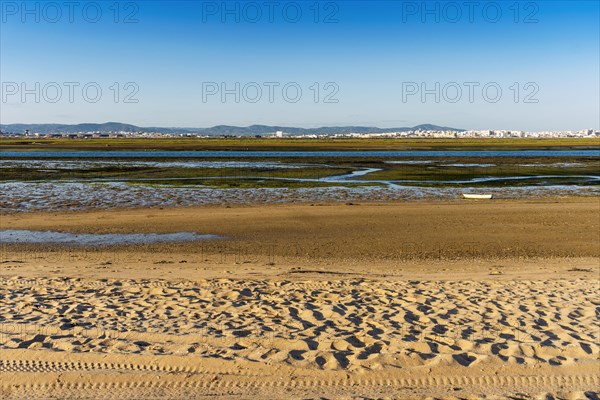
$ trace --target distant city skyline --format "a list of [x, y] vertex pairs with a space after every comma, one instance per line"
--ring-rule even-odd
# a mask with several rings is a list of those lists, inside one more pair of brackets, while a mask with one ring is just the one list
[[39, 1], [35, 2], [2, 2], [0, 29], [1, 124], [28, 123], [75, 124], [85, 122], [125, 121], [138, 126], [189, 127], [269, 125], [304, 127], [339, 126], [408, 127], [426, 123], [473, 130], [575, 131], [600, 128], [600, 4], [594, 1], [480, 2], [470, 8], [462, 2], [325, 1], [320, 3], [284, 1], [270, 8], [262, 2], [79, 2], [77, 7], [68, 2]]
[[556, 137], [600, 138], [600, 130], [592, 129], [553, 131], [496, 130], [487, 129], [476, 130], [426, 124], [410, 127], [383, 128], [358, 126], [326, 126], [315, 128], [305, 128], [285, 126], [254, 125], [243, 127], [224, 125], [219, 125], [211, 127], [143, 127], [115, 122], [108, 122], [103, 124], [86, 123], [69, 125], [61, 124], [0, 124], [0, 132], [3, 137], [26, 137], [47, 138], [68, 137], [72, 138], [113, 137], [217, 137], [221, 136], [240, 137], [302, 137], [306, 138], [335, 137], [395, 138], [406, 137], [438, 137], [442, 138], [455, 137], [468, 137], [472, 138], [481, 137], [509, 138], [514, 137], [529, 138]]

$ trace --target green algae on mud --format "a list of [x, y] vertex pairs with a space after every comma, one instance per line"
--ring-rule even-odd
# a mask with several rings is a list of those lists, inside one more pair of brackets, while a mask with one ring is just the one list
[[384, 187], [385, 183], [366, 182], [362, 183], [356, 182], [341, 183], [312, 180], [308, 181], [285, 180], [279, 179], [268, 179], [240, 178], [235, 180], [231, 179], [207, 179], [199, 180], [195, 179], [187, 180], [129, 181], [127, 183], [131, 185], [137, 185], [161, 188], [169, 187], [178, 188], [192, 187], [228, 189], [264, 189], [268, 188], [279, 189], [297, 189], [320, 188], [336, 187], [345, 188], [370, 187]]
[[129, 166], [125, 165], [119, 166], [108, 166], [84, 169], [59, 169], [13, 168], [4, 168], [0, 170], [0, 181], [71, 180], [110, 180], [119, 181], [123, 180], [178, 179], [184, 180], [189, 179], [218, 178], [235, 180], [254, 177], [268, 179], [313, 179], [317, 180], [334, 176], [348, 174], [354, 170], [350, 168], [309, 166], [305, 168], [233, 168], [229, 167], [219, 168], [169, 168]]
[[[152, 158], [151, 164], [141, 165], [135, 161], [114, 159], [95, 160], [82, 158], [75, 161], [53, 160], [5, 160], [0, 171], [0, 182], [18, 181], [27, 182], [77, 181], [82, 182], [121, 182], [150, 185], [157, 184], [176, 187], [199, 186], [226, 188], [254, 188], [284, 187], [295, 188], [353, 186], [384, 186], [390, 184], [406, 186], [468, 187], [500, 187], [534, 185], [562, 185], [593, 186], [599, 184], [600, 161], [594, 157], [474, 157], [407, 157], [399, 159], [392, 157], [312, 157], [298, 165], [298, 158], [284, 156], [275, 158], [250, 158], [238, 157], [232, 160], [222, 159], [213, 165], [214, 159], [195, 158], [194, 160]], [[200, 161], [200, 165], [193, 163]]]
[[[531, 158], [488, 157], [484, 158], [478, 157], [468, 157], [454, 158], [447, 158], [431, 160], [427, 163], [417, 160], [409, 160], [396, 164], [388, 162], [368, 163], [362, 164], [371, 167], [378, 166], [381, 170], [371, 173], [367, 176], [358, 179], [387, 180], [421, 180], [425, 181], [436, 180], [460, 180], [480, 178], [524, 177], [545, 176], [583, 176], [598, 175], [600, 171], [600, 162], [597, 158], [583, 157], [561, 158], [555, 157]], [[418, 161], [412, 165], [411, 161]]]

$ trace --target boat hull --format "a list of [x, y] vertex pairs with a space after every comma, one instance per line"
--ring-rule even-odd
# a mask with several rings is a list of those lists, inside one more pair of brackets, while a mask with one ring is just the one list
[[466, 199], [477, 199], [481, 200], [486, 199], [492, 199], [493, 195], [491, 194], [464, 194], [463, 192], [463, 197]]

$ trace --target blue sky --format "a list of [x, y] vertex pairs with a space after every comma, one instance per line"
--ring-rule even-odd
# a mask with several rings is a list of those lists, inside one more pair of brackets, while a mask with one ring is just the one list
[[479, 1], [470, 6], [465, 2], [349, 1], [207, 2], [111, 1], [81, 2], [71, 10], [68, 1], [2, 1], [0, 33], [1, 123], [69, 123], [119, 121], [145, 126], [194, 126], [272, 124], [311, 127], [325, 125], [411, 126], [428, 123], [471, 129], [573, 130], [600, 127], [600, 10], [599, 1]]

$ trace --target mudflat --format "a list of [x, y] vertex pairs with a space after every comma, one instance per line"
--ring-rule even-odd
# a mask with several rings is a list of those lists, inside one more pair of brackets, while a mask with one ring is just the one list
[[188, 232], [217, 235], [218, 239], [188, 242], [83, 247], [3, 243], [1, 257], [1, 304], [0, 366], [3, 398], [91, 397], [114, 398], [200, 398], [218, 396], [229, 398], [379, 398], [527, 398], [551, 395], [560, 398], [590, 398], [600, 391], [599, 363], [600, 203], [597, 198], [558, 198], [533, 201], [525, 200], [332, 204], [120, 210], [54, 213], [22, 213], [1, 216], [1, 229], [44, 230], [79, 233], [165, 233]]

